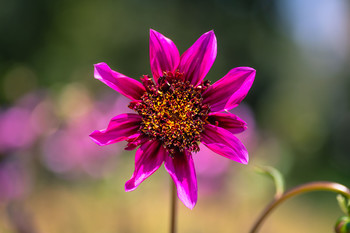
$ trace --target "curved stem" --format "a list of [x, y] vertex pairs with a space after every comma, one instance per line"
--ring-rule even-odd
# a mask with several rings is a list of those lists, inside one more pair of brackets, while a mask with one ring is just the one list
[[175, 233], [176, 231], [176, 215], [177, 211], [176, 204], [177, 200], [176, 189], [175, 183], [171, 180], [171, 187], [172, 185], [171, 192], [171, 211], [170, 228], [170, 233]]
[[329, 191], [338, 193], [350, 198], [350, 189], [345, 186], [338, 183], [322, 181], [318, 182], [313, 182], [304, 184], [296, 187], [286, 192], [280, 197], [274, 200], [267, 206], [258, 219], [250, 231], [250, 233], [256, 233], [263, 222], [272, 210], [284, 201], [292, 197], [303, 193], [315, 191]]

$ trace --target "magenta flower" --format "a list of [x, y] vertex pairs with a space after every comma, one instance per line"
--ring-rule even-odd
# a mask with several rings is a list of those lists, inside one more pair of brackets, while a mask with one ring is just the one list
[[199, 151], [199, 144], [202, 143], [207, 147], [218, 154], [230, 159], [244, 164], [248, 163], [248, 153], [245, 147], [233, 134], [246, 130], [246, 123], [235, 115], [226, 111], [238, 106], [244, 98], [251, 87], [255, 76], [255, 70], [248, 67], [242, 67], [234, 68], [220, 80], [211, 85], [209, 81], [203, 81], [216, 58], [217, 50], [216, 38], [214, 32], [210, 31], [204, 34], [184, 53], [180, 56], [176, 46], [170, 39], [151, 29], [150, 34], [150, 62], [153, 79], [145, 74], [141, 79], [142, 83], [110, 69], [106, 63], [95, 64], [94, 77], [130, 99], [131, 101], [129, 107], [137, 112], [122, 114], [113, 118], [106, 129], [93, 132], [90, 136], [98, 145], [106, 145], [124, 140], [129, 141], [126, 150], [132, 150], [139, 146], [135, 156], [135, 170], [130, 180], [126, 182], [125, 187], [126, 191], [132, 191], [159, 168], [163, 164], [175, 183], [179, 199], [191, 210], [197, 202], [197, 183], [192, 154]]

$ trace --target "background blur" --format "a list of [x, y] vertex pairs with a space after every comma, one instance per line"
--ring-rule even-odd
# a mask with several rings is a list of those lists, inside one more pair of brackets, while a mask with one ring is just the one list
[[[246, 166], [228, 161], [205, 150], [195, 158], [199, 187], [199, 201], [192, 212], [179, 203], [178, 232], [247, 232], [253, 221], [274, 195], [273, 182], [254, 172], [253, 165], [272, 165], [285, 175], [288, 187], [315, 180], [336, 181], [350, 187], [350, 2], [346, 0], [216, 0], [173, 1], [169, 0], [103, 0], [99, 1], [87, 0], [13, 0], [1, 2], [0, 20], [0, 232], [11, 233], [167, 232], [169, 225], [170, 199], [169, 176], [162, 168], [131, 193], [124, 193], [124, 184], [131, 176], [134, 166], [134, 152], [123, 152], [123, 143], [102, 147], [96, 145], [87, 137], [93, 130], [105, 128], [110, 118], [128, 110], [126, 99], [93, 78], [93, 64], [104, 61], [113, 69], [136, 79], [143, 74], [150, 74], [148, 51], [149, 28], [153, 28], [173, 40], [182, 54], [202, 33], [214, 29], [218, 42], [218, 56], [207, 77], [213, 82], [224, 76], [231, 69], [238, 66], [250, 66], [257, 70], [256, 80], [246, 99], [233, 112], [248, 122], [248, 130], [239, 136], [250, 151], [250, 164]], [[312, 193], [289, 201], [275, 211], [260, 232], [331, 232], [336, 219], [342, 214], [337, 206], [335, 195], [330, 193]]]

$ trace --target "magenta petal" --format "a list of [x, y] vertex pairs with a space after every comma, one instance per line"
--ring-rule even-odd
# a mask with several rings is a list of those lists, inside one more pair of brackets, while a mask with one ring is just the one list
[[145, 89], [143, 85], [139, 82], [122, 74], [112, 70], [106, 63], [99, 63], [94, 65], [95, 68], [94, 73], [94, 77], [99, 80], [101, 81], [113, 89], [132, 100], [140, 100], [141, 97], [145, 91]]
[[205, 130], [202, 134], [202, 143], [210, 149], [218, 154], [235, 161], [240, 163], [247, 164], [249, 159], [247, 150], [243, 144], [231, 133], [223, 128], [217, 127], [213, 125], [208, 124], [204, 126]]
[[201, 82], [206, 75], [209, 71], [211, 67], [215, 60], [217, 53], [217, 43], [214, 31], [209, 31], [201, 36], [181, 57], [180, 60], [179, 71], [184, 74], [184, 79], [190, 81], [192, 85], [196, 85]]
[[193, 209], [197, 201], [197, 182], [194, 164], [193, 162], [192, 155], [187, 152], [185, 153], [181, 153], [175, 154], [173, 158], [169, 156], [165, 156], [165, 168], [172, 178], [177, 188], [177, 194], [179, 198], [184, 204], [187, 208]]
[[121, 114], [111, 119], [111, 120], [107, 128], [103, 130], [96, 130], [89, 135], [93, 141], [99, 145], [106, 145], [118, 142], [127, 139], [131, 136], [137, 133], [141, 123], [142, 119], [140, 115], [129, 113], [131, 114]]
[[176, 70], [179, 64], [180, 56], [177, 48], [175, 44], [171, 40], [160, 33], [154, 30], [150, 29], [150, 39], [149, 43], [150, 55], [150, 64], [153, 77], [156, 83], [159, 77], [163, 76], [163, 71], [168, 71], [172, 72]]
[[127, 181], [125, 185], [125, 190], [130, 191], [135, 190], [139, 184], [140, 184], [157, 170], [162, 164], [166, 155], [166, 150], [162, 147], [160, 143], [156, 141], [148, 141], [141, 146], [136, 152], [135, 159], [135, 170], [130, 180]]
[[239, 105], [240, 102], [244, 99], [248, 92], [251, 87], [254, 80], [256, 71], [252, 68], [248, 67], [239, 67], [233, 69], [221, 79], [208, 88], [203, 94], [203, 103], [209, 104], [212, 112], [216, 112], [224, 110], [229, 110]]
[[133, 135], [127, 139], [128, 143], [126, 147], [123, 149], [128, 150], [133, 150], [139, 146], [139, 145], [143, 144], [149, 140], [149, 138], [145, 135], [142, 133], [138, 133], [134, 135]]
[[210, 123], [214, 125], [225, 129], [234, 134], [236, 134], [242, 132], [247, 129], [247, 124], [237, 116], [235, 114], [214, 112], [209, 114], [209, 118], [208, 119]]

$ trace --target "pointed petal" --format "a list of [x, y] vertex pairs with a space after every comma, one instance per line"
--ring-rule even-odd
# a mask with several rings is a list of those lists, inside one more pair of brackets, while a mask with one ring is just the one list
[[209, 31], [201, 36], [181, 57], [180, 60], [179, 71], [184, 74], [184, 79], [190, 81], [191, 84], [195, 86], [200, 83], [209, 71], [211, 67], [215, 60], [217, 53], [217, 43], [214, 31]]
[[248, 153], [244, 145], [231, 133], [223, 128], [217, 127], [213, 125], [208, 124], [204, 126], [205, 130], [202, 134], [202, 143], [210, 149], [218, 154], [235, 161], [240, 163], [247, 164], [249, 159], [248, 157]]
[[126, 182], [125, 187], [125, 191], [130, 191], [135, 190], [138, 186], [140, 184], [157, 170], [162, 164], [166, 155], [166, 152], [159, 142], [155, 141], [148, 141], [141, 146], [137, 151], [135, 155], [135, 169], [131, 179]]
[[197, 201], [197, 182], [194, 164], [193, 162], [192, 155], [187, 152], [185, 153], [181, 153], [175, 154], [173, 158], [169, 156], [165, 156], [165, 167], [168, 172], [174, 181], [177, 188], [177, 194], [179, 198], [184, 204], [187, 208], [193, 209]]
[[111, 120], [107, 128], [103, 130], [96, 130], [89, 135], [93, 141], [99, 145], [106, 145], [118, 142], [127, 139], [131, 136], [137, 133], [140, 126], [142, 119], [140, 115], [130, 113], [128, 114], [121, 114], [111, 119]]
[[224, 110], [229, 110], [239, 105], [240, 102], [244, 99], [248, 92], [251, 87], [254, 80], [256, 71], [252, 68], [248, 67], [239, 67], [233, 69], [221, 79], [208, 88], [203, 94], [203, 103], [209, 104], [212, 112], [216, 112]]
[[247, 129], [247, 124], [237, 116], [235, 114], [229, 113], [225, 113], [213, 112], [215, 113], [210, 113], [209, 116], [208, 120], [211, 124], [225, 129], [234, 134], [236, 134], [242, 132]]
[[179, 64], [180, 58], [179, 52], [175, 44], [171, 40], [160, 33], [154, 30], [150, 29], [150, 42], [149, 46], [150, 52], [150, 61], [151, 69], [155, 82], [157, 83], [158, 78], [162, 76], [164, 71], [170, 71], [172, 72], [176, 70]]
[[132, 100], [140, 100], [141, 97], [145, 91], [145, 89], [143, 85], [139, 82], [122, 74], [112, 70], [106, 63], [99, 63], [94, 65], [95, 68], [94, 73], [94, 77], [120, 93], [125, 96]]

